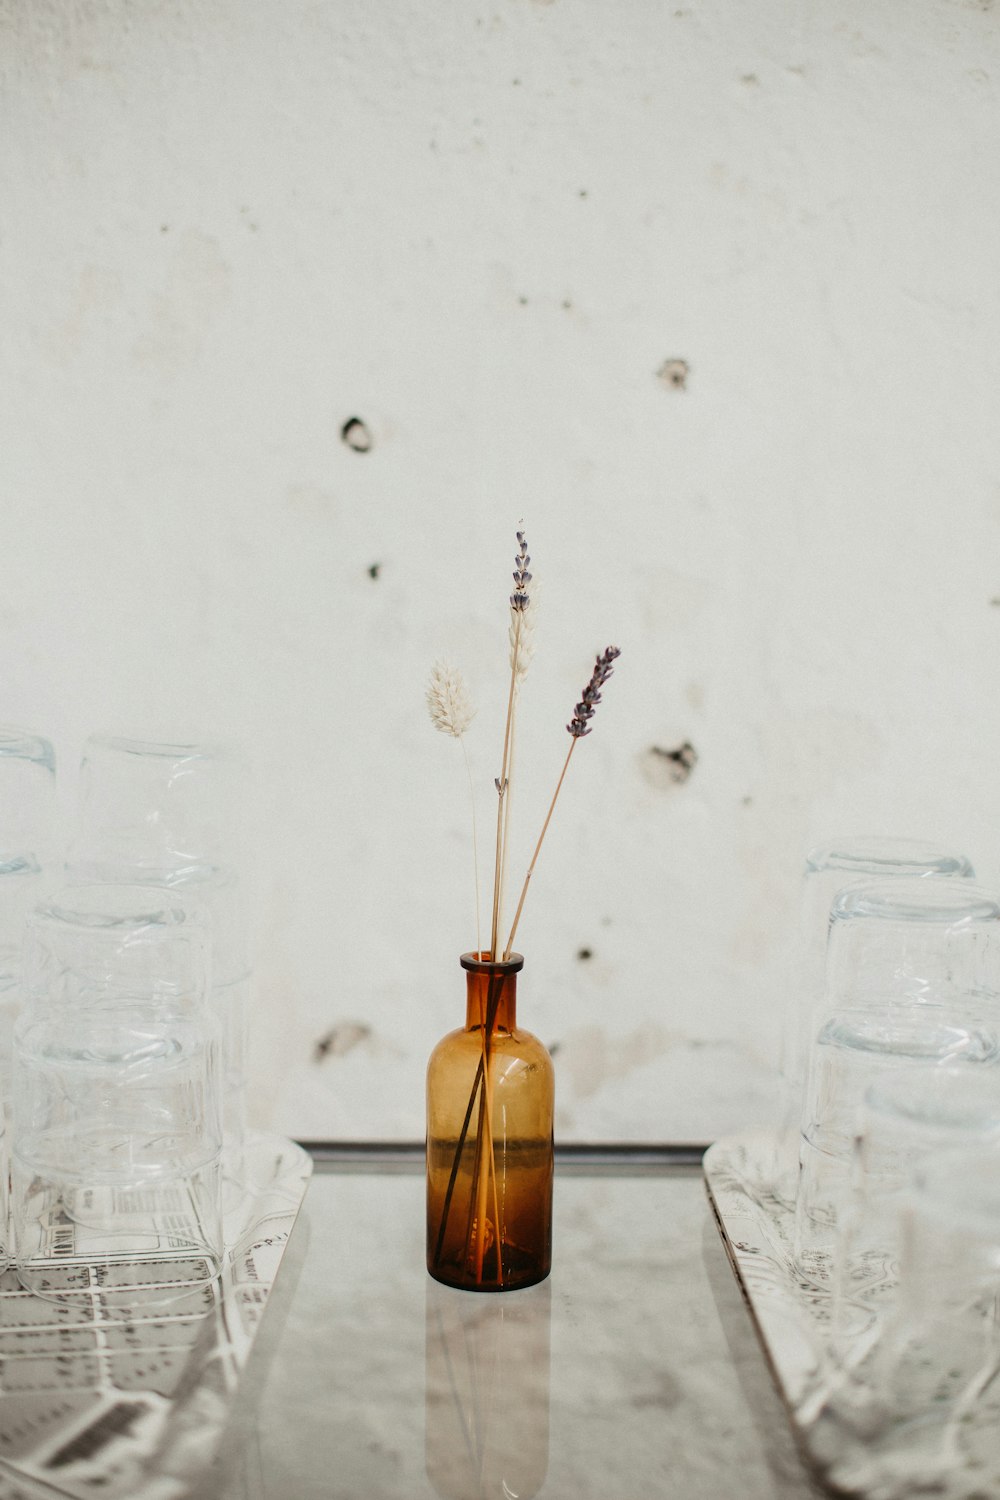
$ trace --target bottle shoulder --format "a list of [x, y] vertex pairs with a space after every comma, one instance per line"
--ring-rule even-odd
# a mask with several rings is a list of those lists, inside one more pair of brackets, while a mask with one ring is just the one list
[[[551, 1058], [545, 1046], [537, 1036], [518, 1026], [512, 1031], [498, 1030], [493, 1033], [490, 1044], [490, 1052], [492, 1057], [519, 1058], [528, 1061], [542, 1063], [551, 1069]], [[431, 1052], [429, 1063], [430, 1068], [437, 1061], [466, 1054], [478, 1057], [482, 1051], [482, 1027], [459, 1028], [443, 1036]]]

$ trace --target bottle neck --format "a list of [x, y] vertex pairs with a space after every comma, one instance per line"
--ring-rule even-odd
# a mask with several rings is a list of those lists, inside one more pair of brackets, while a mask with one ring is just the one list
[[467, 985], [467, 1006], [466, 1029], [489, 1028], [490, 1032], [501, 1030], [513, 1031], [516, 1024], [516, 995], [517, 975], [523, 965], [523, 956], [514, 953], [507, 961], [490, 962], [487, 958], [472, 953], [462, 955], [461, 964], [466, 971]]

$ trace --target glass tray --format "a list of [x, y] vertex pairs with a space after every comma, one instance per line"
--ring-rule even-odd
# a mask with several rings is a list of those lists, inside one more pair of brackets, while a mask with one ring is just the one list
[[75, 1296], [71, 1304], [50, 1301], [22, 1289], [13, 1270], [0, 1274], [0, 1500], [101, 1496], [117, 1500], [178, 1500], [212, 1459], [312, 1171], [312, 1159], [298, 1146], [280, 1137], [252, 1136], [245, 1153], [244, 1178], [251, 1186], [224, 1216], [226, 1249], [222, 1277], [208, 1285], [187, 1284], [185, 1263], [171, 1257], [169, 1246], [129, 1265], [128, 1284], [120, 1275], [110, 1289], [103, 1274], [75, 1266], [62, 1275], [90, 1278], [89, 1296]]
[[[794, 1212], [768, 1188], [777, 1142], [765, 1133], [750, 1133], [717, 1141], [704, 1156], [704, 1178], [723, 1242], [746, 1301], [778, 1389], [787, 1408], [800, 1449], [816, 1477], [834, 1494], [873, 1500], [913, 1500], [920, 1495], [943, 1500], [1000, 1500], [1000, 1379], [994, 1379], [953, 1422], [929, 1422], [892, 1433], [877, 1446], [860, 1438], [837, 1395], [837, 1377], [824, 1352], [831, 1313], [830, 1290], [819, 1277], [808, 1283], [796, 1274], [792, 1256]], [[936, 1351], [928, 1348], [925, 1359], [932, 1364]]]

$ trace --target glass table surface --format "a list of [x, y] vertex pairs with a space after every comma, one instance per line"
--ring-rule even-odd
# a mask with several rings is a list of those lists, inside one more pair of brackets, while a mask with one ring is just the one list
[[419, 1500], [423, 1497], [576, 1500], [588, 1497], [783, 1500], [814, 1495], [717, 1230], [697, 1166], [556, 1170], [553, 1275], [525, 1292], [485, 1295], [453, 1291], [430, 1280], [423, 1265], [423, 1177], [418, 1167], [326, 1167], [319, 1161], [282, 1264], [215, 1463], [193, 1493], [201, 1500]]

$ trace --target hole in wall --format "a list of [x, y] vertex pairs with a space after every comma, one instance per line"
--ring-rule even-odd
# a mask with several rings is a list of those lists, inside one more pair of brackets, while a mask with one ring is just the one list
[[651, 746], [647, 757], [652, 769], [665, 772], [667, 783], [682, 785], [690, 776], [698, 760], [698, 755], [691, 742], [686, 740], [676, 747]]
[[363, 420], [355, 415], [346, 420], [340, 431], [341, 440], [355, 452], [369, 452], [373, 446], [373, 437], [369, 429]]
[[667, 358], [657, 372], [658, 379], [670, 389], [686, 390], [690, 371], [690, 365], [686, 360], [679, 358]]
[[328, 1056], [343, 1056], [371, 1036], [371, 1027], [364, 1023], [353, 1021], [346, 1021], [335, 1025], [315, 1042], [313, 1049], [313, 1061], [321, 1064]]

